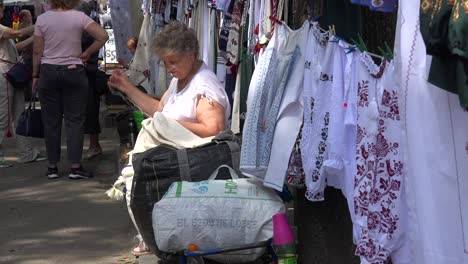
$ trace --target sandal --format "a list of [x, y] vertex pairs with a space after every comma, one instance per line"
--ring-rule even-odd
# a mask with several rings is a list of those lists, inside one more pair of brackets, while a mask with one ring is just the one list
[[14, 164], [4, 161], [0, 161], [0, 168], [6, 168], [14, 166], [12, 165]]
[[100, 148], [91, 148], [93, 149], [88, 149], [85, 154], [85, 159], [88, 160], [92, 159], [97, 156], [102, 155], [102, 149]]
[[149, 247], [148, 249], [143, 241], [142, 240], [139, 244], [139, 245], [132, 249], [132, 253], [134, 256], [138, 256], [147, 255], [151, 253], [149, 249]]

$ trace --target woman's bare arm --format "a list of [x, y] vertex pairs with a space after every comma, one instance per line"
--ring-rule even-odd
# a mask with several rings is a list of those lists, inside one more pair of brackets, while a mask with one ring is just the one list
[[223, 106], [214, 100], [210, 100], [205, 97], [201, 97], [198, 102], [197, 108], [196, 109], [197, 113], [196, 118], [197, 116], [198, 123], [194, 123], [182, 121], [178, 121], [180, 124], [195, 134], [203, 138], [217, 135], [219, 133], [225, 129], [225, 111]]
[[11, 28], [6, 28], [3, 32], [2, 38], [4, 39], [8, 39], [21, 38], [28, 37], [32, 35], [34, 31], [34, 25], [18, 30], [15, 30]]
[[22, 50], [28, 48], [32, 43], [33, 45], [33, 39], [34, 37], [32, 36], [27, 39], [20, 42], [16, 43], [16, 45], [15, 45], [17, 50], [22, 51]]

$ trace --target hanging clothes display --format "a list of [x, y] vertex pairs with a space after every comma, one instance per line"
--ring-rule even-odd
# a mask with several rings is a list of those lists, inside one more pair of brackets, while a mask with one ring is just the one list
[[302, 122], [303, 107], [301, 97], [303, 87], [304, 65], [303, 53], [307, 37], [309, 24], [307, 21], [300, 29], [293, 31], [285, 23], [276, 25], [275, 33], [261, 57], [253, 74], [249, 89], [248, 104], [248, 110], [243, 131], [243, 138], [241, 154], [241, 171], [247, 175], [263, 179], [264, 185], [282, 191], [290, 155]]
[[208, 42], [208, 57], [209, 67], [213, 72], [217, 72], [218, 54], [217, 49], [217, 45], [218, 37], [217, 37], [219, 30], [218, 18], [218, 14], [217, 10], [213, 8], [209, 8], [208, 10], [209, 14], [209, 19]]
[[[337, 40], [337, 47], [334, 54], [333, 81], [330, 102], [331, 109], [330, 114], [330, 122], [328, 130], [328, 158], [324, 160], [323, 165], [327, 174], [327, 185], [341, 190], [347, 199], [352, 201], [352, 195], [349, 193], [354, 189], [353, 172], [347, 172], [347, 167], [354, 168], [355, 164], [356, 142], [356, 115], [357, 89], [356, 85], [352, 85], [356, 80], [351, 75], [356, 53], [352, 52], [348, 52], [351, 47], [347, 43], [342, 40]], [[348, 207], [353, 209], [353, 206]]]
[[249, 52], [249, 53], [253, 54], [257, 41], [259, 41], [258, 32], [258, 28], [260, 16], [260, 10], [261, 0], [249, 0], [249, 8], [248, 15], [249, 13], [248, 22], [247, 48]]
[[112, 25], [114, 33], [116, 49], [117, 58], [122, 59], [127, 63], [129, 63], [133, 57], [126, 45], [127, 40], [132, 37], [138, 34], [139, 32], [134, 33], [132, 30], [132, 16], [130, 12], [130, 5], [129, 0], [109, 0], [110, 10], [111, 15], [112, 19]]
[[303, 167], [302, 154], [301, 149], [302, 127], [301, 127], [295, 143], [290, 157], [286, 176], [286, 180], [289, 185], [298, 188], [303, 188], [305, 185], [305, 173]]
[[426, 44], [428, 54], [433, 55], [429, 76], [429, 81], [436, 86], [459, 95], [460, 102], [463, 107], [468, 108], [468, 64], [466, 60], [463, 43], [466, 43], [467, 36], [463, 33], [464, 27], [463, 28], [464, 19], [467, 15], [464, 14], [468, 9], [462, 2], [451, 0], [440, 0], [437, 5], [432, 4], [426, 0], [421, 2], [420, 24], [423, 37]]
[[227, 3], [229, 4], [227, 8], [227, 11], [222, 14], [222, 23], [219, 36], [218, 47], [220, 56], [226, 59], [227, 61], [227, 45], [229, 34], [231, 15], [230, 15], [233, 11], [235, 2], [234, 0], [232, 1], [228, 1]]
[[[239, 55], [241, 51], [241, 45], [242, 47], [241, 38], [241, 24], [243, 24], [242, 18], [244, 18], [244, 11], [246, 11], [244, 8], [246, 0], [235, 0], [233, 10], [230, 16], [230, 27], [228, 39], [226, 49], [228, 64], [228, 66], [232, 66], [237, 68], [239, 61]], [[237, 69], [234, 71], [237, 72]]]
[[468, 28], [468, 2], [461, 0], [455, 0], [454, 7], [450, 18], [449, 27], [448, 37], [449, 41], [449, 48], [453, 54], [457, 55], [466, 59], [468, 58], [468, 38], [467, 34]]
[[[159, 58], [157, 56], [152, 50], [152, 45], [147, 45], [146, 50], [148, 57], [149, 74], [149, 78], [148, 82], [149, 88], [148, 87], [149, 94], [154, 94], [157, 98], [161, 98], [164, 93], [168, 88], [167, 82], [162, 83], [160, 79], [165, 79], [166, 73], [165, 69], [160, 64]], [[146, 7], [145, 12], [149, 17], [148, 25], [146, 28], [146, 32], [147, 40], [152, 40], [157, 32], [161, 31], [164, 25], [164, 20], [162, 14], [161, 14], [164, 9], [164, 1], [160, 0], [151, 0]]]
[[406, 230], [404, 226], [406, 207], [403, 197], [404, 157], [405, 146], [402, 144], [403, 138], [401, 131], [401, 120], [398, 101], [399, 87], [396, 82], [393, 62], [383, 61], [380, 66], [376, 66], [369, 55], [364, 52], [361, 56], [361, 63], [357, 65], [360, 70], [358, 88], [358, 114], [356, 163], [357, 167], [355, 179], [354, 202], [355, 224], [358, 228], [358, 240], [356, 254], [361, 256], [361, 263], [386, 263], [392, 252], [400, 248], [403, 243]]
[[468, 2], [463, 0], [455, 0], [449, 24], [448, 41], [448, 47], [452, 54], [458, 57], [457, 64], [457, 79], [464, 81], [464, 85], [458, 88], [458, 94], [463, 107], [468, 108]]
[[[399, 72], [403, 87], [404, 107], [405, 127], [401, 130], [406, 133], [408, 147], [407, 152], [407, 173], [405, 179], [409, 216], [409, 243], [412, 255], [408, 263], [443, 264], [457, 264], [468, 263], [468, 235], [467, 198], [468, 188], [466, 179], [468, 159], [468, 153], [466, 149], [468, 130], [468, 113], [461, 109], [456, 95], [437, 88], [427, 83], [427, 70], [432, 63], [427, 58], [423, 39], [419, 33], [419, 26], [425, 26], [418, 20], [420, 8], [429, 1], [417, 1], [402, 1], [399, 6], [397, 34], [395, 44], [398, 63], [401, 68]], [[421, 20], [424, 15], [421, 9]]]
[[150, 56], [149, 57], [147, 46], [151, 46], [151, 43], [148, 43], [147, 32], [147, 28], [149, 23], [150, 17], [148, 14], [145, 14], [138, 40], [138, 44], [133, 59], [132, 59], [128, 69], [129, 79], [134, 85], [139, 85], [143, 87], [149, 94], [150, 92], [147, 76], [145, 76], [149, 74], [149, 67], [148, 63]]
[[210, 16], [208, 6], [206, 0], [197, 0], [193, 2], [192, 17], [190, 20], [190, 27], [194, 29], [197, 35], [197, 38], [199, 42], [200, 47], [199, 54], [200, 58], [208, 65], [214, 65], [209, 59], [209, 49], [208, 51], [209, 43], [209, 38]]
[[[306, 21], [295, 30], [285, 23], [270, 17], [283, 18], [284, 11], [292, 21], [304, 20], [304, 11], [297, 6], [307, 6], [305, 1], [223, 0], [142, 0], [141, 5], [145, 12], [138, 48], [130, 68], [130, 79], [142, 79], [144, 68], [149, 69], [150, 77], [144, 85], [149, 93], [161, 97], [167, 89], [166, 72], [151, 48], [150, 40], [168, 23], [174, 20], [183, 21], [196, 31], [200, 46], [199, 55], [206, 65], [203, 69], [217, 72], [222, 57], [229, 68], [223, 82], [233, 109], [231, 121], [226, 111], [226, 121], [233, 131], [243, 133], [240, 164], [242, 174], [258, 179], [266, 186], [282, 192], [285, 183], [298, 188], [306, 187], [305, 196], [309, 201], [325, 201], [326, 186], [339, 189], [346, 199], [352, 223], [353, 239], [356, 246], [354, 253], [365, 264], [468, 264], [468, 137], [468, 113], [460, 105], [468, 108], [468, 4], [463, 0], [422, 0], [408, 1], [386, 0], [328, 0], [323, 2], [323, 26], [336, 25], [340, 38], [320, 28], [318, 23]], [[368, 6], [372, 11], [392, 12], [398, 9], [395, 61], [383, 60], [377, 65], [369, 53], [361, 51], [345, 42], [362, 31], [361, 14], [362, 8], [357, 5]], [[128, 17], [125, 7], [131, 0], [110, 0], [112, 9], [121, 18]], [[114, 23], [116, 34], [123, 38], [130, 23], [125, 19], [116, 19]], [[426, 65], [425, 41], [433, 60]], [[431, 65], [429, 79], [436, 86], [427, 83], [427, 66]]]
[[[345, 42], [333, 36], [329, 39], [329, 32], [321, 33], [315, 22], [309, 35], [308, 47], [306, 51], [306, 73], [304, 77], [304, 125], [301, 143], [301, 152], [305, 175], [305, 180], [307, 188], [306, 197], [312, 201], [324, 201], [324, 191], [326, 185], [341, 189], [346, 197], [352, 200], [352, 189], [353, 183], [348, 183], [349, 179], [354, 178], [353, 170], [348, 170], [344, 167], [353, 167], [355, 150], [356, 145], [352, 135], [355, 135], [356, 124], [355, 105], [357, 91], [355, 85], [351, 85], [351, 71], [355, 53], [345, 52], [349, 45]], [[347, 148], [351, 149], [351, 155], [346, 156]]]
[[142, 4], [142, 0], [133, 0], [129, 1], [129, 9], [131, 25], [131, 31], [133, 35], [133, 36], [137, 37], [141, 31], [143, 20], [144, 18], [142, 14], [142, 10], [141, 8]]
[[309, 200], [316, 201], [324, 200], [325, 178], [323, 163], [327, 156], [327, 150], [328, 130], [330, 119], [331, 101], [330, 103], [333, 81], [333, 56], [336, 47], [335, 43], [329, 42], [329, 32], [321, 33], [316, 23], [311, 28], [309, 35], [307, 49], [306, 47], [305, 62], [304, 91], [303, 96], [305, 108], [304, 109], [304, 120], [301, 143], [302, 157], [303, 164], [306, 177], [305, 180], [307, 188], [306, 196]]
[[[252, 53], [248, 49], [248, 30], [249, 30], [247, 26], [243, 26], [242, 29], [243, 30], [242, 35], [240, 41], [242, 44], [241, 48], [240, 63], [238, 73], [238, 79], [234, 93], [232, 120], [231, 130], [236, 133], [240, 133], [242, 130], [244, 125], [247, 108], [246, 101], [247, 103], [247, 96], [250, 82], [254, 69], [253, 61], [253, 57]], [[246, 22], [248, 19], [246, 16]], [[226, 91], [228, 90], [226, 86]]]

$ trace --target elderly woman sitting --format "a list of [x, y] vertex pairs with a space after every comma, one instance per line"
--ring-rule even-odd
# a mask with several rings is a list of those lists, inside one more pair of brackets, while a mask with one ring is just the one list
[[155, 38], [153, 44], [154, 52], [164, 62], [164, 66], [174, 77], [168, 89], [160, 100], [150, 97], [131, 84], [125, 72], [117, 69], [110, 78], [108, 84], [112, 87], [121, 91], [146, 114], [152, 116], [157, 112], [162, 112], [166, 117], [174, 119], [184, 127], [200, 137], [206, 137], [213, 136], [224, 130], [230, 111], [230, 105], [224, 88], [215, 75], [198, 57], [199, 44], [194, 31], [183, 24], [176, 23], [166, 26]]
[[[124, 93], [138, 107], [146, 114], [154, 117], [148, 121], [159, 124], [164, 120], [158, 119], [162, 116], [166, 119], [171, 121], [178, 127], [164, 128], [177, 134], [173, 129], [181, 129], [192, 135], [194, 134], [203, 140], [224, 130], [230, 113], [230, 105], [224, 88], [215, 75], [198, 57], [199, 44], [195, 32], [183, 24], [175, 23], [167, 26], [155, 37], [153, 44], [154, 52], [163, 61], [166, 68], [174, 77], [171, 82], [168, 89], [160, 101], [144, 93], [132, 84], [123, 70], [115, 70], [108, 82], [110, 86]], [[138, 231], [130, 206], [130, 195], [134, 173], [130, 157], [129, 163], [122, 171], [121, 175], [112, 189], [108, 191], [108, 195], [113, 198], [117, 197], [114, 192], [115, 188], [121, 189], [123, 183], [126, 187], [127, 204], [130, 216]], [[131, 251], [135, 255], [141, 255], [149, 252], [140, 235], [140, 244]], [[139, 137], [146, 134], [141, 131], [134, 150], [135, 153], [143, 151], [148, 146], [142, 147], [144, 141]], [[153, 137], [148, 137], [153, 141]]]

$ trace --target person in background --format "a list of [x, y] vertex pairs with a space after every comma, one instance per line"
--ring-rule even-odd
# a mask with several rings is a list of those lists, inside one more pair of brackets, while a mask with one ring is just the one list
[[[57, 165], [60, 160], [61, 152], [61, 139], [62, 117], [65, 121], [68, 158], [71, 164], [69, 179], [83, 179], [92, 177], [91, 173], [85, 170], [81, 164], [83, 148], [84, 126], [89, 87], [84, 65], [89, 59], [91, 55], [97, 53], [104, 45], [108, 38], [107, 32], [87, 15], [74, 9], [78, 4], [80, 0], [49, 0], [52, 9], [40, 15], [37, 19], [34, 34], [33, 71], [33, 89], [38, 89], [44, 128], [44, 136], [49, 162], [46, 175], [49, 179], [54, 179], [59, 177]], [[94, 42], [83, 52], [81, 48], [81, 38], [84, 31], [88, 33], [94, 38]]]
[[34, 0], [34, 10], [35, 18], [36, 18], [41, 14], [49, 10], [51, 7], [49, 3], [46, 3], [49, 1], [43, 0]]
[[[0, 148], [6, 136], [14, 136], [14, 124], [24, 109], [24, 98], [23, 89], [17, 89], [10, 85], [3, 75], [18, 61], [18, 50], [23, 50], [32, 44], [33, 39], [31, 36], [35, 27], [31, 25], [19, 30], [14, 30], [6, 26], [0, 25], [0, 113]], [[21, 163], [43, 160], [46, 159], [39, 156], [39, 151], [33, 147], [28, 138], [16, 135], [16, 139], [18, 152], [18, 162]], [[0, 167], [8, 167], [14, 164], [5, 161], [3, 156], [0, 152]], [[2, 18], [5, 6], [3, 0], [0, 0], [0, 19]], [[25, 40], [16, 44], [13, 41], [18, 38], [21, 39], [27, 38]]]
[[[91, 159], [102, 154], [102, 149], [99, 140], [99, 135], [101, 131], [99, 120], [100, 98], [99, 92], [96, 86], [96, 79], [98, 68], [98, 52], [93, 54], [92, 54], [86, 62], [85, 68], [89, 86], [86, 114], [86, 117], [84, 127], [84, 133], [89, 135], [89, 146], [85, 153], [85, 159]], [[82, 38], [82, 51], [84, 52], [94, 42], [94, 38], [86, 32], [84, 32]], [[77, 10], [82, 12], [91, 17], [91, 6], [86, 2], [82, 1], [78, 6]]]
[[33, 21], [32, 15], [30, 11], [26, 9], [24, 9], [19, 12], [19, 20], [20, 22], [19, 29], [25, 28], [32, 25]]
[[[28, 9], [24, 9], [19, 12], [19, 29], [25, 28], [31, 26], [33, 22], [33, 18], [31, 13]], [[29, 45], [29, 46], [21, 51], [19, 56], [23, 58], [25, 63], [30, 69], [32, 72], [32, 45]], [[24, 91], [25, 97], [26, 100], [30, 100], [32, 95], [32, 92], [31, 87], [32, 81], [25, 87]], [[28, 37], [22, 37], [24, 38], [20, 38], [17, 40], [22, 41], [24, 40]]]
[[[116, 121], [117, 119], [117, 129], [120, 139], [120, 145], [119, 156], [121, 161], [125, 161], [128, 157], [128, 152], [132, 150], [132, 147], [128, 146], [130, 145], [129, 131], [128, 126], [130, 117], [133, 117], [133, 111], [125, 111], [117, 116]], [[138, 40], [135, 36], [127, 40], [126, 44], [129, 51], [134, 57], [136, 52], [138, 44]], [[128, 70], [132, 64], [134, 60], [134, 58], [127, 64], [123, 59], [119, 58], [118, 61], [124, 69]], [[133, 83], [133, 85], [137, 86], [140, 90], [146, 93], [146, 91], [140, 84], [142, 83]], [[144, 70], [143, 74], [147, 79], [149, 75], [149, 70]]]
[[[230, 106], [226, 92], [217, 77], [199, 57], [199, 44], [194, 30], [181, 23], [174, 23], [166, 26], [154, 39], [152, 47], [157, 56], [164, 62], [164, 67], [174, 76], [169, 87], [160, 101], [143, 92], [130, 82], [126, 73], [122, 69], [114, 70], [108, 82], [109, 86], [126, 94], [130, 100], [148, 116], [153, 116], [155, 112], [162, 112], [166, 117], [174, 119], [184, 127], [200, 137], [214, 136], [225, 129], [230, 111]], [[135, 255], [140, 255], [149, 252], [143, 240], [140, 240], [140, 244], [131, 251]], [[126, 186], [128, 192], [132, 186]], [[132, 213], [127, 200], [130, 215]]]
[[[136, 37], [132, 37], [127, 40], [126, 45], [129, 51], [133, 56], [135, 55], [138, 44], [138, 40]], [[130, 64], [131, 64], [131, 60], [128, 64], [121, 58], [118, 59], [119, 64], [121, 64], [124, 69], [128, 69]]]

